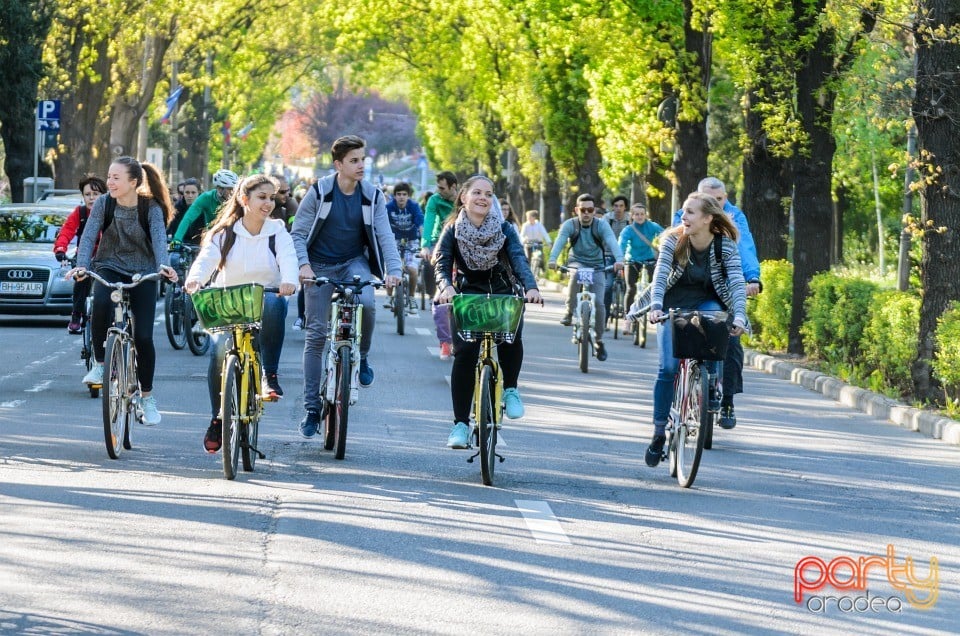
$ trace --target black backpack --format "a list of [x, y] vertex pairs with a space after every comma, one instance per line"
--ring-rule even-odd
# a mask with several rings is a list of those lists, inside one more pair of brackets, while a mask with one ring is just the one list
[[[605, 246], [597, 228], [597, 221], [595, 220], [590, 226], [591, 235], [596, 245], [597, 245], [605, 252]], [[570, 237], [569, 242], [571, 250], [575, 246], [579, 239], [582, 228], [579, 219], [573, 219], [575, 228], [574, 232]]]
[[[146, 236], [148, 243], [152, 245], [152, 238], [149, 225], [149, 208], [151, 199], [143, 196], [138, 196], [138, 216], [139, 222]], [[105, 205], [104, 216], [101, 232], [105, 233], [108, 228], [112, 223], [114, 219], [117, 202], [115, 198], [108, 195]]]

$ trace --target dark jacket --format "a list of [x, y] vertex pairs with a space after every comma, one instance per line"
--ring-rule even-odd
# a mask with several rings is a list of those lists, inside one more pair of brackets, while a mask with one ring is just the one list
[[[507, 239], [500, 251], [500, 261], [490, 270], [472, 270], [467, 267], [459, 251], [453, 225], [447, 225], [440, 235], [435, 252], [435, 276], [438, 293], [451, 284], [461, 293], [513, 294], [516, 292], [511, 277], [511, 272], [525, 291], [538, 288], [536, 280], [527, 262], [522, 243], [516, 230], [511, 223], [505, 222], [500, 226]], [[455, 263], [457, 270], [456, 282], [453, 278], [453, 267]]]

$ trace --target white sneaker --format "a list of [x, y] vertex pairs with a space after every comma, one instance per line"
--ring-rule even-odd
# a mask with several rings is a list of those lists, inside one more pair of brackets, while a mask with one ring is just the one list
[[151, 395], [142, 399], [141, 404], [144, 418], [142, 423], [147, 426], [154, 426], [160, 423], [162, 418], [158, 410], [155, 397]]
[[94, 364], [82, 380], [82, 383], [89, 385], [102, 385], [103, 382], [104, 368], [102, 363]]

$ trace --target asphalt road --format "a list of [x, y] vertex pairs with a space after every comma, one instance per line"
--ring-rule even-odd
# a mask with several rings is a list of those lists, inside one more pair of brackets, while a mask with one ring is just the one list
[[[156, 392], [164, 422], [156, 428], [136, 428], [133, 449], [110, 461], [104, 448], [99, 400], [90, 399], [83, 385], [78, 337], [66, 335], [65, 319], [0, 318], [0, 633], [56, 634], [463, 634], [687, 634], [929, 634], [958, 632], [960, 461], [958, 449], [878, 421], [774, 377], [747, 370], [747, 393], [737, 399], [738, 427], [717, 433], [692, 490], [681, 490], [664, 467], [646, 468], [641, 455], [649, 439], [656, 352], [607, 337], [610, 359], [580, 374], [567, 329], [559, 327], [560, 296], [548, 293], [548, 307], [529, 309], [525, 329], [525, 362], [520, 384], [528, 414], [505, 425], [495, 488], [481, 485], [478, 465], [444, 446], [452, 418], [448, 383], [450, 363], [440, 361], [429, 315], [409, 319], [406, 336], [396, 336], [388, 311], [379, 309], [371, 359], [377, 379], [352, 410], [346, 459], [338, 462], [318, 441], [300, 438], [302, 332], [288, 330], [280, 374], [287, 397], [268, 406], [259, 436], [267, 458], [232, 482], [223, 479], [219, 458], [200, 450], [209, 415], [205, 378], [207, 359], [171, 349], [158, 319]], [[801, 603], [795, 601], [795, 566], [807, 556], [806, 581]], [[913, 584], [901, 568], [907, 556], [913, 558]], [[865, 578], [855, 578], [862, 557], [870, 557]], [[935, 558], [937, 581], [926, 585]]]

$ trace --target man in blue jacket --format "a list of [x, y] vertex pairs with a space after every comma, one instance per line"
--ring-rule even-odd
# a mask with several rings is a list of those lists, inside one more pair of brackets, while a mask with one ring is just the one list
[[[418, 271], [421, 234], [424, 222], [424, 216], [419, 206], [412, 198], [412, 186], [404, 181], [395, 185], [393, 191], [393, 199], [386, 204], [386, 208], [392, 230], [398, 245], [402, 239], [406, 241], [407, 251], [402, 255], [403, 265], [409, 275], [410, 293], [416, 290], [418, 281]], [[391, 309], [393, 305], [389, 302], [383, 306]]]
[[[707, 177], [699, 182], [696, 191], [715, 197], [736, 226], [739, 233], [738, 247], [746, 286], [746, 293], [748, 297], [756, 296], [762, 289], [760, 265], [754, 240], [750, 231], [746, 215], [736, 206], [729, 202], [724, 183], [716, 177]], [[721, 428], [730, 429], [735, 428], [736, 420], [733, 402], [733, 395], [743, 392], [742, 372], [744, 355], [739, 336], [731, 337], [723, 367], [723, 397], [721, 405], [721, 416], [719, 422]], [[678, 225], [683, 211], [678, 209], [673, 218], [673, 225]]]

